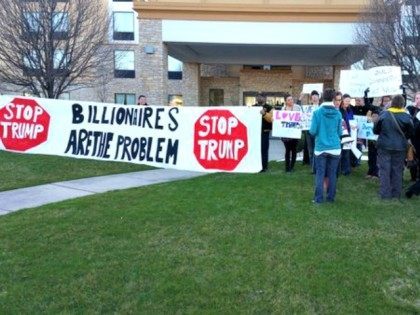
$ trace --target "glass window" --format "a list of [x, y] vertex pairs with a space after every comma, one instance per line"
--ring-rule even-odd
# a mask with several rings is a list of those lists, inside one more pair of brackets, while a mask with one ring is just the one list
[[132, 12], [114, 12], [113, 15], [113, 39], [116, 40], [134, 40], [134, 13]]
[[24, 56], [24, 62], [25, 66], [29, 69], [39, 69], [40, 67], [39, 60], [37, 55], [35, 51], [31, 51], [28, 55]]
[[222, 89], [210, 89], [209, 92], [209, 105], [212, 106], [219, 106], [224, 105], [224, 90]]
[[168, 71], [177, 71], [182, 72], [183, 70], [183, 63], [180, 61], [170, 56], [168, 56]]
[[29, 32], [37, 32], [39, 31], [40, 23], [40, 14], [37, 12], [25, 12], [24, 15], [24, 17], [27, 23], [27, 28]]
[[64, 51], [59, 49], [57, 49], [54, 53], [54, 69], [63, 69], [67, 68], [68, 62], [68, 57], [64, 55]]
[[66, 12], [55, 12], [53, 16], [53, 28], [54, 32], [67, 32], [69, 28], [69, 20], [68, 13]]
[[183, 96], [181, 95], [170, 94], [169, 96], [168, 94], [168, 105], [171, 106], [183, 106]]
[[168, 56], [168, 79], [173, 80], [182, 80], [182, 75], [183, 63], [180, 61], [170, 56]]
[[115, 93], [115, 102], [116, 104], [131, 105], [136, 105], [136, 96], [135, 94], [127, 93]]
[[118, 51], [118, 50], [114, 52], [114, 58], [115, 66], [114, 64], [115, 69], [114, 73], [116, 78], [135, 78], [135, 66], [134, 57], [135, 59], [134, 51]]
[[115, 69], [122, 70], [134, 70], [134, 51], [121, 51], [117, 50], [116, 52], [115, 50]]

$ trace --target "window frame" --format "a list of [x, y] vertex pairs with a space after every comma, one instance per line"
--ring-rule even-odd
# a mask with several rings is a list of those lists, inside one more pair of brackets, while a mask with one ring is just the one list
[[[129, 78], [133, 79], [136, 77], [135, 64], [135, 51], [133, 50], [114, 50], [114, 77], [117, 78]], [[118, 62], [117, 58], [118, 60], [117, 53], [119, 52], [132, 53], [133, 55], [133, 69], [123, 69], [117, 68], [119, 60]]]
[[[126, 11], [113, 11], [112, 14], [112, 39], [115, 41], [134, 41], [135, 39], [135, 16], [134, 12]], [[122, 32], [116, 31], [116, 22], [115, 15], [117, 14], [130, 14], [132, 17], [131, 22], [132, 20], [132, 32]]]
[[[114, 102], [115, 104], [126, 105], [136, 105], [136, 94], [134, 93], [114, 93]], [[117, 97], [119, 96], [123, 96], [124, 98], [124, 103], [118, 103], [117, 101]], [[134, 102], [132, 104], [127, 102], [127, 96], [132, 96], [134, 100]]]

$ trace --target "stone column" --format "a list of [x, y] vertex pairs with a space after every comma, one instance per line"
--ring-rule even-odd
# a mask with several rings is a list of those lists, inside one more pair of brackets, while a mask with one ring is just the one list
[[200, 85], [201, 77], [200, 64], [196, 63], [191, 63], [185, 62], [187, 63], [183, 63], [183, 96], [184, 106], [200, 106]]
[[149, 105], [167, 105], [168, 100], [167, 89], [168, 61], [168, 54], [166, 45], [162, 41], [162, 20], [155, 20], [139, 19], [139, 43], [141, 48], [140, 55], [140, 59], [138, 65], [138, 69], [139, 75], [142, 81], [142, 86], [143, 90], [137, 93], [147, 95]]

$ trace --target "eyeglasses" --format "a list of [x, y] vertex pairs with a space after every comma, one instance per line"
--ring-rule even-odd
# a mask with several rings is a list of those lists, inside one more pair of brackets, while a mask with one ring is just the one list
[[336, 102], [340, 101], [341, 103], [342, 99], [335, 99]]

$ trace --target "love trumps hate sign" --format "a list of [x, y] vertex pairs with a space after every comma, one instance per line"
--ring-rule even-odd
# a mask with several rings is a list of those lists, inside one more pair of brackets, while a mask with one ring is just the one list
[[272, 135], [276, 137], [289, 138], [300, 139], [302, 131], [302, 111], [293, 111], [275, 110], [273, 114], [273, 128]]

